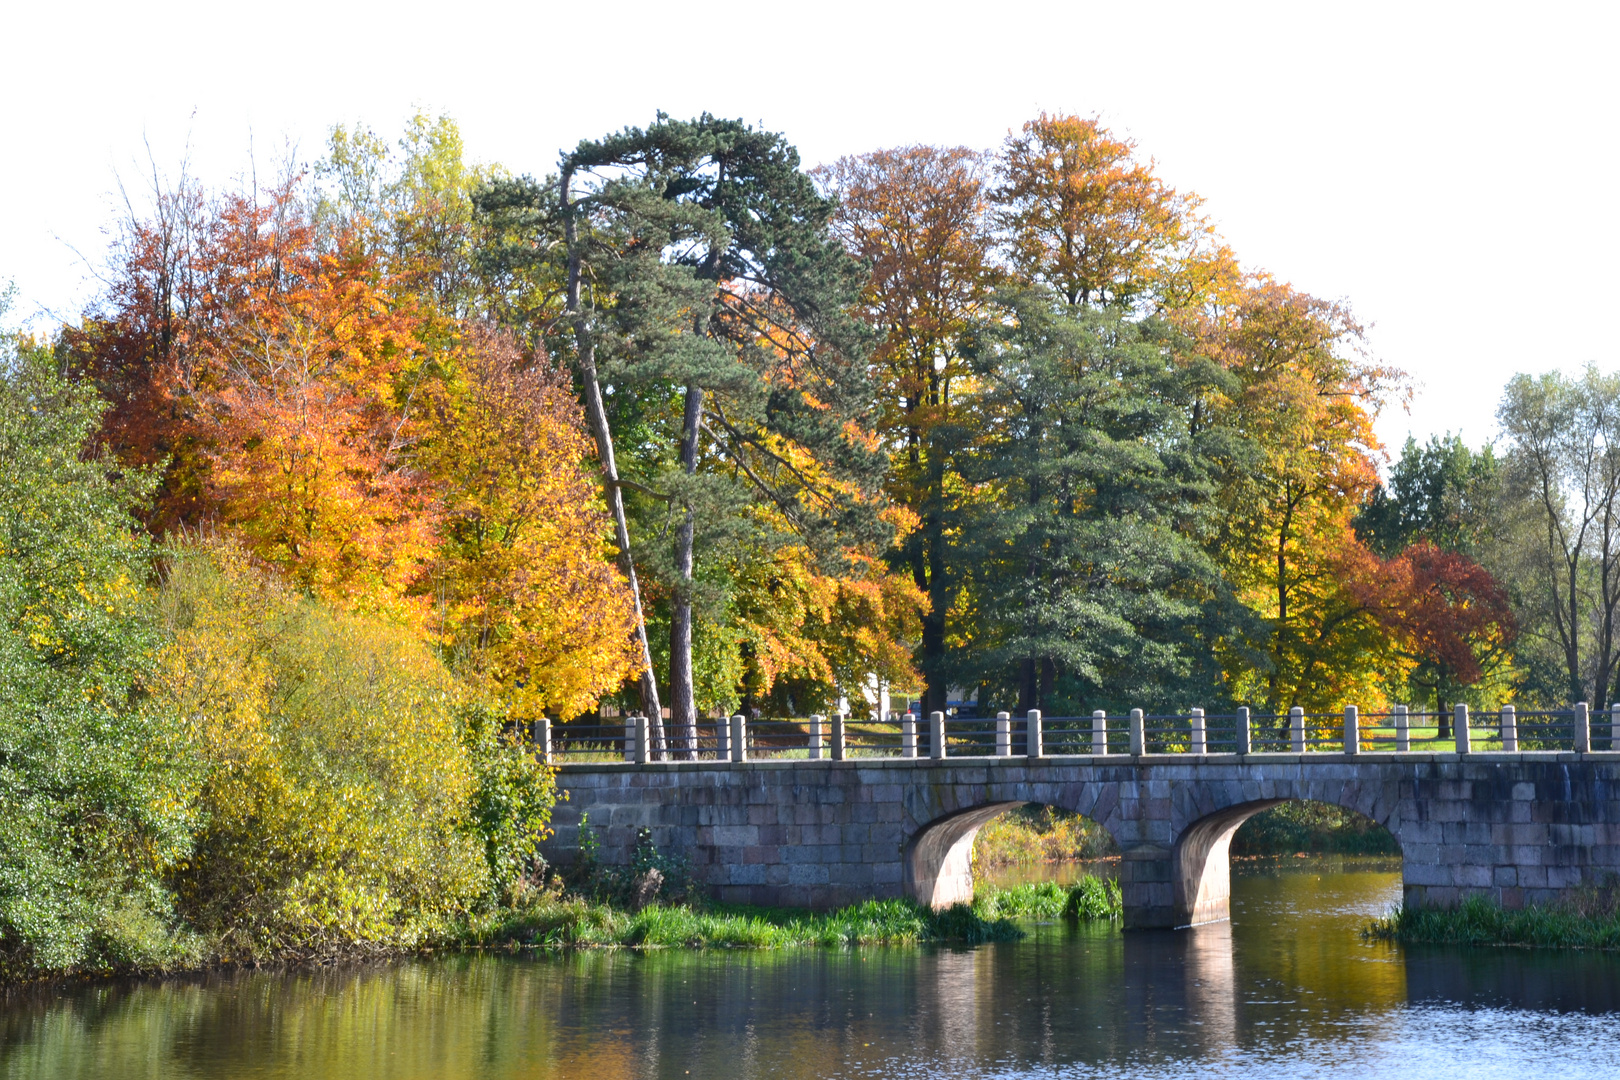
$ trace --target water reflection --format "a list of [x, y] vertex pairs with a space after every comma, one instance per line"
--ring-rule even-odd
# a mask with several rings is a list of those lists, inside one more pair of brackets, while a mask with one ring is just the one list
[[168, 983], [130, 983], [14, 995], [0, 1014], [0, 1077], [351, 1078], [590, 1078], [972, 1076], [1180, 1076], [1189, 1074], [1413, 1076], [1480, 1075], [1612, 1075], [1620, 1071], [1616, 1018], [1600, 1014], [1620, 1007], [1620, 962], [1608, 956], [1535, 954], [1512, 950], [1402, 951], [1358, 938], [1356, 928], [1399, 896], [1398, 867], [1304, 859], [1279, 866], [1242, 864], [1234, 877], [1234, 921], [1189, 931], [1124, 934], [1094, 926], [1039, 925], [1025, 942], [968, 949], [877, 949], [852, 952], [584, 954], [537, 959], [465, 958], [295, 975], [244, 973]]

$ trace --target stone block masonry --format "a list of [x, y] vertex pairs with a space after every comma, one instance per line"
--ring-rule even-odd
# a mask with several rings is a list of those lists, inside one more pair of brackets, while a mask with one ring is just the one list
[[1111, 832], [1122, 851], [1120, 878], [1127, 927], [1179, 927], [1226, 918], [1229, 893], [1227, 847], [1243, 820], [1279, 802], [1306, 799], [1348, 807], [1387, 827], [1402, 847], [1405, 903], [1414, 906], [1451, 905], [1470, 895], [1483, 895], [1508, 907], [1565, 899], [1576, 889], [1620, 873], [1620, 753], [1121, 755], [931, 759], [563, 764], [557, 779], [570, 797], [558, 805], [544, 855], [555, 864], [569, 865], [577, 855], [580, 819], [587, 816], [605, 864], [629, 863], [639, 828], [648, 827], [660, 849], [689, 857], [697, 881], [722, 901], [774, 906], [837, 907], [870, 898], [906, 895], [938, 907], [972, 897], [971, 844], [979, 828], [1002, 812], [1025, 803], [1044, 803], [1086, 814]]

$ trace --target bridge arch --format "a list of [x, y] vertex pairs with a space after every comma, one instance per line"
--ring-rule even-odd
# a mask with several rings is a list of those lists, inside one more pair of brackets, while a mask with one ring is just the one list
[[1140, 818], [1122, 819], [1121, 806], [1144, 794], [1129, 780], [1070, 786], [1059, 801], [1030, 797], [1038, 792], [1008, 791], [1009, 797], [939, 811], [912, 834], [903, 851], [903, 887], [907, 896], [937, 909], [973, 899], [972, 849], [979, 830], [998, 816], [1021, 806], [1044, 802], [1085, 815], [1104, 808], [1110, 811], [1096, 821], [1113, 836], [1122, 851], [1121, 880], [1127, 927], [1184, 927], [1226, 920], [1230, 911], [1230, 844], [1239, 827], [1260, 812], [1288, 802], [1317, 802], [1340, 806], [1370, 818], [1400, 839], [1390, 820], [1393, 806], [1385, 806], [1381, 788], [1356, 781], [1288, 778], [1257, 785], [1188, 785], [1171, 798], [1169, 821], [1154, 822], [1159, 828], [1145, 832]]
[[918, 828], [903, 847], [903, 880], [905, 895], [937, 909], [971, 901], [974, 893], [972, 850], [979, 831], [996, 817], [1021, 807], [1046, 805], [1090, 819], [1105, 829], [1118, 845], [1117, 813], [1119, 793], [1116, 781], [1065, 786], [1059, 791], [1044, 785], [1031, 785], [1029, 790], [1010, 790], [1005, 797], [944, 811]]

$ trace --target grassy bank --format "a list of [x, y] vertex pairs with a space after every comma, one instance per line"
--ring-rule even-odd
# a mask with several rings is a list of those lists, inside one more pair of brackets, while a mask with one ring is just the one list
[[1620, 886], [1613, 883], [1582, 893], [1572, 904], [1534, 905], [1511, 911], [1480, 897], [1472, 897], [1454, 909], [1400, 908], [1386, 918], [1376, 920], [1368, 927], [1367, 936], [1411, 944], [1505, 945], [1542, 948], [1620, 950]]
[[743, 907], [702, 901], [646, 907], [636, 912], [612, 903], [559, 894], [546, 894], [519, 908], [505, 910], [466, 930], [463, 946], [512, 949], [528, 947], [757, 948], [909, 944], [937, 942], [977, 943], [1021, 938], [1020, 920], [1111, 919], [1120, 914], [1120, 897], [1115, 885], [1090, 876], [1069, 887], [1047, 882], [982, 892], [972, 902], [936, 912], [905, 899], [875, 900], [830, 912]]

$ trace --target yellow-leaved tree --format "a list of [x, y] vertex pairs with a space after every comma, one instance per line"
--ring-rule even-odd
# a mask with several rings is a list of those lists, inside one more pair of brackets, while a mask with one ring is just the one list
[[429, 432], [415, 458], [433, 479], [442, 509], [441, 539], [430, 579], [435, 623], [457, 670], [507, 702], [518, 717], [550, 712], [568, 718], [593, 708], [600, 697], [639, 673], [633, 597], [611, 561], [608, 518], [601, 504], [590, 465], [592, 448], [565, 370], [552, 366], [542, 348], [527, 356], [510, 335], [474, 324], [454, 352], [450, 372], [432, 408]]

